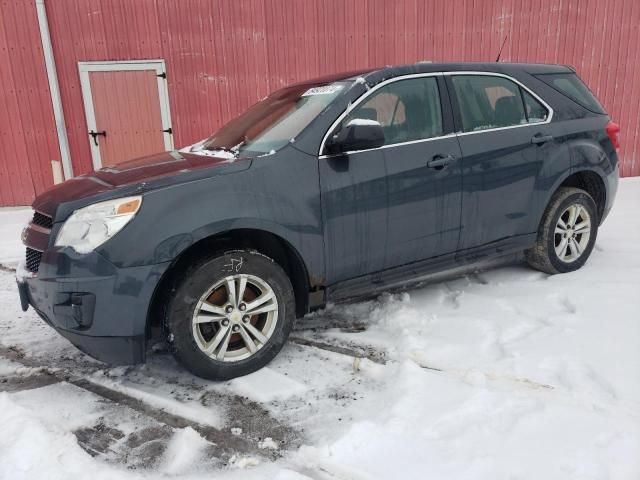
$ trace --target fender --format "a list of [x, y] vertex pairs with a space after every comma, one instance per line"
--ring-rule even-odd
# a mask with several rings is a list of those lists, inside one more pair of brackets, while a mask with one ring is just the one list
[[293, 251], [303, 264], [309, 278], [323, 278], [324, 274], [324, 265], [322, 261], [322, 256], [315, 254], [311, 248], [313, 241], [309, 242], [309, 248], [301, 251], [300, 246], [305, 246], [305, 240], [303, 235], [298, 232], [294, 232], [272, 221], [256, 218], [242, 218], [240, 219], [231, 219], [210, 223], [192, 232], [191, 237], [191, 242], [187, 245], [177, 254], [175, 258], [179, 258], [186, 250], [201, 240], [215, 236], [223, 236], [231, 233], [235, 231], [248, 229], [268, 233], [285, 242]]
[[591, 172], [597, 174], [602, 181], [605, 188], [605, 196], [608, 204], [609, 193], [607, 187], [607, 181], [602, 169], [594, 167], [588, 168], [583, 167], [575, 170], [573, 169], [564, 173], [563, 175], [556, 179], [551, 187], [546, 193], [546, 197], [541, 209], [536, 216], [537, 220], [536, 226], [540, 224], [543, 215], [553, 195], [571, 176], [584, 172]]
[[324, 254], [317, 160], [293, 148], [285, 148], [275, 154], [253, 160], [250, 168], [227, 175], [214, 177], [190, 183], [189, 188], [179, 185], [156, 190], [145, 193], [140, 212], [123, 230], [100, 248], [98, 252], [119, 268], [171, 262], [193, 244], [205, 238], [238, 229], [254, 229], [268, 232], [288, 242], [299, 255], [311, 276], [324, 279]]

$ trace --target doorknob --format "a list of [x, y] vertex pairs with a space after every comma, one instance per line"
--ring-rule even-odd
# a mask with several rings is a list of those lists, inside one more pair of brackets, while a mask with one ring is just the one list
[[169, 128], [162, 130], [162, 132], [170, 134], [172, 134], [172, 129], [170, 126]]
[[97, 140], [97, 136], [100, 135], [104, 136], [105, 137], [107, 136], [107, 132], [105, 131], [97, 131], [91, 130], [89, 133], [90, 136], [92, 136], [94, 143], [97, 147], [99, 145]]
[[451, 155], [435, 155], [432, 160], [426, 163], [429, 168], [433, 168], [438, 170], [442, 169], [448, 165], [452, 161], [456, 159]]
[[537, 134], [531, 138], [531, 143], [534, 144], [543, 144], [547, 142], [552, 141], [554, 137], [551, 135], [547, 135]]

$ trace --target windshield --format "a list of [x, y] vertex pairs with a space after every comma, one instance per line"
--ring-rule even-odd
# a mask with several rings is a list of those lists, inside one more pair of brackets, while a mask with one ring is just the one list
[[205, 153], [209, 151], [225, 151], [235, 155], [242, 152], [268, 153], [276, 151], [292, 140], [345, 89], [347, 84], [343, 82], [326, 84], [310, 84], [291, 86], [277, 91], [251, 107], [242, 114], [222, 127], [211, 137], [192, 147], [192, 151]]

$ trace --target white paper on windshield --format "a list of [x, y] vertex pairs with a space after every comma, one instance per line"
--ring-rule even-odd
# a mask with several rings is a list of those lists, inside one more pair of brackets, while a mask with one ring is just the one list
[[325, 86], [315, 87], [311, 88], [301, 95], [304, 97], [305, 96], [332, 94], [342, 89], [342, 85], [327, 85]]

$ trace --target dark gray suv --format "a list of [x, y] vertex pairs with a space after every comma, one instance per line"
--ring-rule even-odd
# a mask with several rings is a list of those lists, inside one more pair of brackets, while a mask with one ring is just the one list
[[406, 284], [424, 275], [499, 255], [523, 250], [532, 267], [551, 274], [573, 271], [584, 265], [596, 242], [597, 230], [613, 204], [618, 182], [618, 127], [571, 68], [565, 66], [525, 64], [416, 64], [329, 76], [283, 88], [252, 107], [205, 140], [186, 149], [141, 158], [69, 180], [39, 196], [33, 204], [35, 215], [22, 236], [27, 248], [25, 261], [17, 275], [22, 308], [30, 306], [50, 325], [89, 355], [110, 363], [143, 362], [150, 333], [161, 331], [180, 360], [195, 374], [212, 379], [230, 378], [255, 371], [270, 361], [283, 346], [296, 318], [331, 301], [343, 301]]

